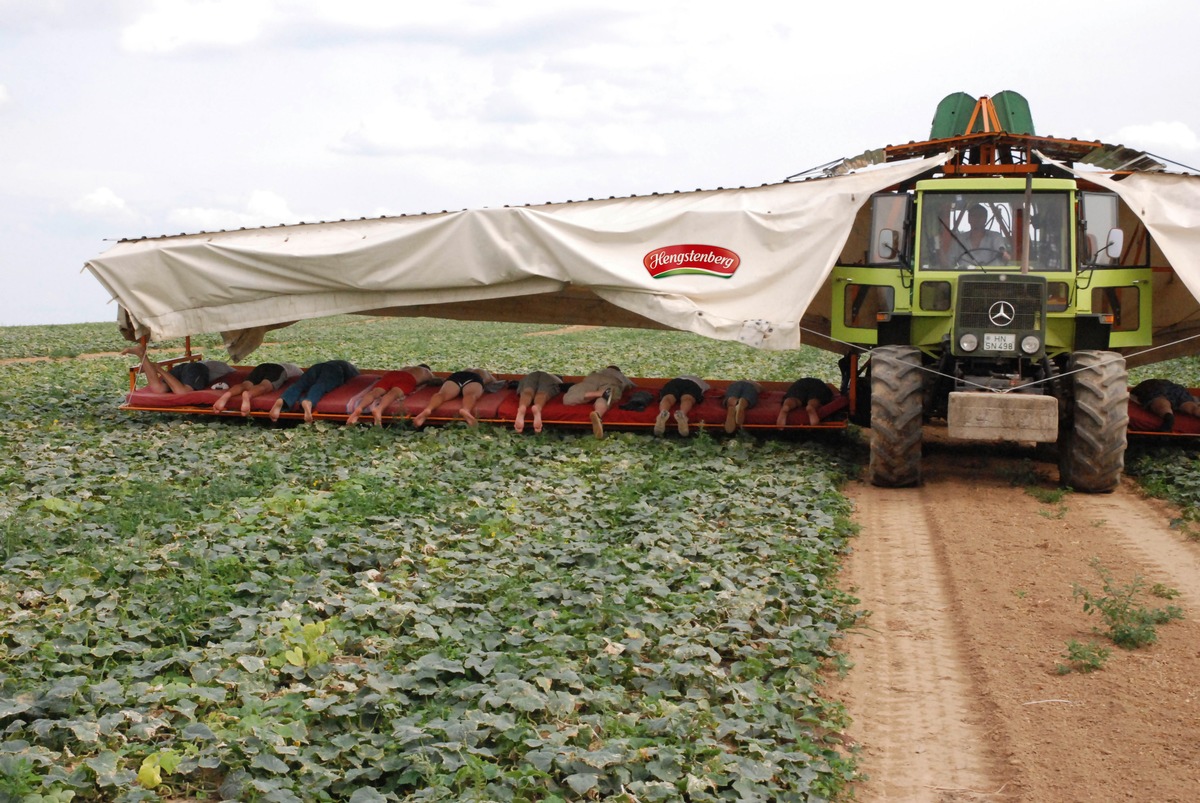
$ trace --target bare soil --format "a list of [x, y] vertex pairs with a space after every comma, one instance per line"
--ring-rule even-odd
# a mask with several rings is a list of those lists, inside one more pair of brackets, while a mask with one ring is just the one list
[[586, 325], [572, 325], [552, 330], [538, 331], [526, 333], [526, 336], [536, 336], [561, 335], [587, 331], [599, 328], [598, 326]]
[[[1110, 495], [1065, 494], [1060, 501], [1040, 501], [1026, 491], [1031, 469], [1040, 476], [1034, 487], [1055, 489], [1058, 468], [1036, 459], [1035, 449], [949, 442], [928, 430], [921, 488], [882, 489], [858, 482], [848, 489], [861, 530], [843, 575], [845, 584], [871, 613], [865, 628], [848, 637], [853, 670], [834, 686], [856, 720], [847, 735], [869, 779], [853, 791], [859, 801], [1193, 801], [1200, 798], [1200, 544], [1169, 526], [1177, 512], [1163, 502], [1146, 498], [1128, 481]], [[1075, 585], [1103, 594], [1095, 560], [1109, 571], [1119, 588], [1143, 577], [1148, 592], [1156, 582], [1180, 592], [1173, 600], [1145, 595], [1145, 607], [1181, 606], [1186, 619], [1159, 626], [1157, 644], [1137, 650], [1118, 649], [1101, 632], [1105, 623], [1072, 595]], [[1070, 640], [1097, 643], [1112, 650], [1102, 670], [1059, 674]]]
[[112, 351], [108, 352], [100, 352], [81, 354], [74, 356], [54, 357], [46, 356], [6, 358], [0, 359], [0, 365], [4, 365], [28, 363], [53, 362], [68, 361], [74, 359], [94, 359], [117, 356], [121, 356], [120, 351]]

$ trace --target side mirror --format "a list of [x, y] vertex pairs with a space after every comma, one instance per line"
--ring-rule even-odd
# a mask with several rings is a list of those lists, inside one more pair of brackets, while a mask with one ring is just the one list
[[877, 252], [881, 258], [892, 260], [899, 258], [899, 233], [893, 229], [882, 229], [879, 233]]
[[1111, 228], [1108, 234], [1106, 244], [1101, 253], [1115, 263], [1118, 262], [1123, 251], [1123, 230], [1120, 228]]

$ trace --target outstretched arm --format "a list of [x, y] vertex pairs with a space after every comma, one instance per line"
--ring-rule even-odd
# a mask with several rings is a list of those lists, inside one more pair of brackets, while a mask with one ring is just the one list
[[137, 356], [140, 360], [141, 368], [147, 379], [147, 388], [151, 391], [157, 393], [172, 393], [181, 394], [189, 392], [193, 389], [184, 384], [175, 376], [147, 357], [146, 352], [146, 342], [141, 342], [136, 346], [125, 349], [120, 353]]

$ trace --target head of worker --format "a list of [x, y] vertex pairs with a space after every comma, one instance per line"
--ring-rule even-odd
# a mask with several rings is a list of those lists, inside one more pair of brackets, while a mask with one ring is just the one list
[[979, 230], [985, 228], [988, 217], [988, 213], [986, 207], [981, 204], [974, 204], [968, 208], [967, 215], [969, 226], [971, 230]]

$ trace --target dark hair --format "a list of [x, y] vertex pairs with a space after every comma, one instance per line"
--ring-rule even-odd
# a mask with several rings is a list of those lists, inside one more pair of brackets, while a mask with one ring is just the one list
[[419, 363], [418, 366], [426, 369], [432, 371], [432, 370], [429, 365], [428, 365], [424, 363]]

